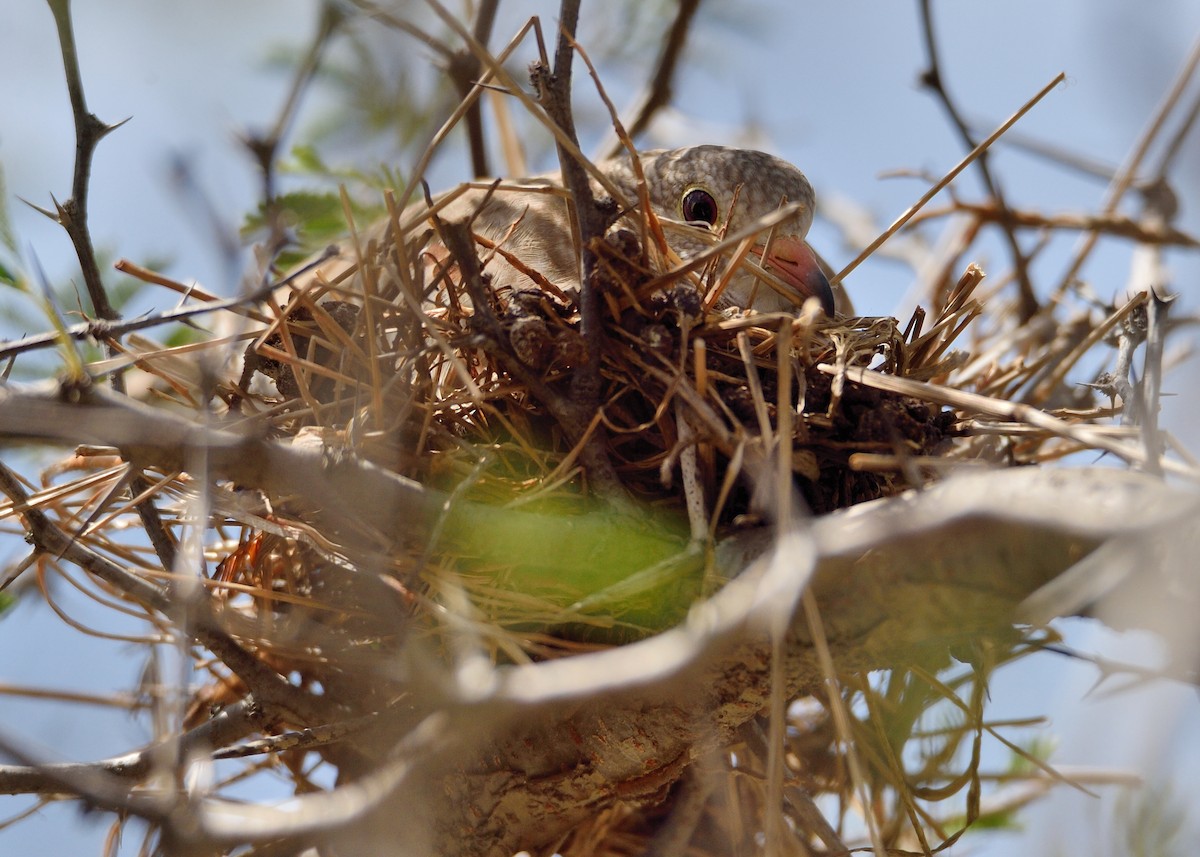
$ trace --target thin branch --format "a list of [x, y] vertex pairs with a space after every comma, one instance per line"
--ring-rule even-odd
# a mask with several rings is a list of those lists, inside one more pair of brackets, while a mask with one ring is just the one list
[[110, 301], [102, 282], [88, 224], [88, 205], [89, 183], [95, 149], [102, 138], [122, 124], [108, 125], [89, 112], [85, 98], [71, 16], [69, 0], [47, 0], [56, 24], [76, 134], [76, 154], [70, 198], [56, 205], [58, 221], [67, 232], [75, 248], [81, 267], [84, 281], [96, 315], [101, 319], [111, 321], [120, 317]]
[[[573, 153], [579, 149], [571, 103], [572, 66], [575, 50], [574, 43], [580, 0], [563, 0], [560, 6], [560, 27], [552, 71], [539, 62], [531, 67], [531, 75], [540, 103], [571, 145], [557, 145], [564, 186], [570, 193], [570, 204], [579, 232], [579, 245], [581, 253], [580, 328], [585, 348], [585, 361], [576, 368], [571, 380], [571, 421], [577, 425], [589, 425], [600, 408], [601, 372], [605, 343], [603, 304], [593, 278], [597, 263], [593, 243], [602, 239], [615, 214], [615, 201], [597, 202], [585, 166]], [[591, 464], [588, 477], [596, 480], [600, 492], [611, 499], [621, 499], [625, 493], [608, 458], [604, 433], [598, 428], [584, 442], [582, 457]]]
[[[274, 253], [274, 248], [282, 247], [285, 242], [285, 229], [279, 218], [275, 174], [278, 151], [296, 116], [304, 93], [316, 75], [323, 53], [346, 17], [340, 4], [331, 0], [325, 0], [321, 6], [317, 27], [306, 53], [297, 68], [287, 95], [272, 128], [265, 134], [247, 133], [243, 141], [261, 171], [263, 207], [269, 230], [266, 246]], [[265, 270], [270, 271], [271, 266], [267, 265]]]
[[[55, 19], [76, 133], [76, 152], [71, 197], [62, 203], [56, 203], [57, 219], [70, 237], [80, 264], [83, 278], [97, 318], [104, 322], [115, 322], [121, 317], [110, 301], [102, 281], [88, 223], [88, 200], [91, 169], [95, 150], [100, 140], [124, 122], [108, 126], [87, 109], [70, 11], [70, 0], [46, 0]], [[137, 505], [136, 510], [164, 568], [171, 569], [175, 557], [174, 544], [156, 507], [149, 498]], [[143, 492], [148, 484], [139, 476], [135, 476], [132, 485], [135, 495]], [[117, 371], [110, 376], [114, 389], [124, 391], [123, 376]], [[116, 356], [116, 348], [110, 345], [109, 356]]]
[[355, 6], [372, 20], [402, 32], [411, 37], [436, 54], [447, 64], [452, 63], [455, 52], [446, 44], [406, 19], [400, 17], [388, 8], [366, 0], [350, 0]]
[[165, 472], [186, 471], [191, 453], [203, 452], [210, 473], [217, 478], [234, 480], [240, 485], [259, 488], [275, 496], [308, 497], [322, 512], [317, 517], [336, 529], [350, 519], [390, 532], [399, 520], [416, 531], [435, 518], [444, 498], [402, 477], [359, 460], [343, 460], [328, 468], [319, 453], [310, 453], [254, 434], [214, 424], [208, 425], [107, 392], [98, 387], [22, 392], [0, 385], [0, 435], [119, 447], [136, 466], [157, 468]]
[[[240, 297], [215, 301], [207, 304], [183, 306], [173, 310], [110, 323], [90, 321], [68, 327], [63, 331], [72, 340], [102, 339], [119, 339], [128, 333], [173, 322], [185, 321], [202, 314], [225, 310], [244, 311], [247, 306], [263, 300], [273, 291], [323, 263], [336, 254], [336, 247], [330, 247], [318, 257], [280, 281], [270, 283], [250, 294]], [[0, 360], [22, 353], [54, 345], [61, 341], [63, 334], [54, 331], [25, 338], [18, 341], [0, 341]]]
[[[490, 176], [481, 105], [478, 98], [472, 98], [466, 112], [465, 121], [473, 175], [477, 178]], [[468, 46], [453, 53], [446, 70], [462, 102], [468, 98], [479, 81], [483, 70], [483, 63]], [[480, 45], [487, 47], [494, 25], [499, 0], [482, 0], [476, 12], [473, 28], [473, 36]]]
[[[24, 517], [29, 535], [34, 545], [44, 553], [61, 558], [78, 545], [74, 538], [63, 531], [40, 509], [30, 505], [28, 494], [14, 473], [4, 464], [0, 462], [0, 490], [12, 502], [14, 510]], [[165, 590], [99, 556], [90, 553], [86, 556], [74, 552], [72, 560], [145, 608], [156, 611], [165, 611], [169, 606]]]
[[8, 795], [29, 794], [61, 794], [64, 785], [92, 778], [108, 778], [138, 782], [143, 781], [161, 759], [186, 757], [193, 752], [212, 752], [213, 748], [222, 748], [260, 729], [260, 714], [252, 697], [229, 705], [209, 720], [174, 739], [131, 753], [94, 762], [45, 764], [16, 766], [0, 766], [0, 794]]
[[[593, 180], [598, 184], [623, 207], [629, 207], [623, 192], [616, 182], [585, 157], [579, 147], [577, 140], [566, 132], [545, 109], [518, 84], [502, 63], [501, 58], [492, 56], [480, 45], [458, 19], [437, 0], [424, 0], [427, 4], [443, 22], [470, 46], [477, 54], [506, 93], [517, 99], [521, 104], [554, 138], [560, 150], [565, 150], [587, 170]], [[531, 18], [527, 27], [522, 27], [521, 36], [529, 28], [540, 38], [541, 34], [537, 18]], [[411, 182], [398, 203], [402, 209], [408, 203], [412, 186], [416, 182]], [[365, 6], [375, 8], [363, 0], [356, 0]], [[517, 44], [515, 38], [511, 44]]]
[[[468, 47], [482, 63], [488, 66], [456, 108], [433, 135], [413, 168], [409, 181], [400, 196], [397, 206], [402, 209], [408, 205], [412, 196], [419, 187], [434, 156], [439, 151], [443, 141], [472, 108], [484, 91], [493, 87], [489, 83], [493, 77], [498, 77], [504, 86], [511, 86], [512, 82], [503, 71], [503, 65], [524, 40], [527, 33], [538, 28], [538, 18], [531, 18], [513, 37], [502, 51], [493, 58], [470, 36]], [[364, 0], [356, 0], [360, 5], [364, 5], [371, 14], [385, 16], [386, 14]], [[470, 35], [464, 29], [460, 34]]]
[[[1126, 192], [1137, 185], [1137, 176], [1153, 142], [1157, 138], [1167, 119], [1183, 96], [1200, 66], [1200, 39], [1196, 40], [1186, 61], [1151, 120], [1138, 138], [1121, 170], [1111, 183], [1101, 210], [1101, 216], [1110, 215], [1116, 211]], [[1093, 232], [1083, 237], [1072, 261], [1057, 288], [1059, 293], [1071, 287], [1101, 236]]]
[[1191, 468], [1157, 455], [1158, 463], [1152, 466], [1144, 448], [1113, 439], [1095, 427], [1068, 422], [1027, 404], [967, 391], [944, 387], [926, 382], [892, 376], [860, 367], [838, 367], [823, 363], [816, 366], [819, 371], [834, 376], [842, 373], [846, 379], [864, 385], [952, 407], [960, 411], [1022, 422], [1063, 438], [1079, 442], [1083, 447], [1107, 451], [1138, 467], [1148, 469], [1154, 466], [1194, 482], [1200, 481], [1200, 474]]
[[1034, 211], [1015, 209], [1003, 209], [995, 205], [957, 202], [944, 208], [929, 211], [913, 219], [913, 223], [960, 214], [968, 214], [984, 222], [1006, 222], [1010, 227], [1024, 229], [1046, 229], [1083, 232], [1095, 231], [1149, 245], [1175, 246], [1194, 249], [1200, 247], [1200, 240], [1163, 222], [1132, 218], [1118, 213], [1103, 215], [1063, 213], [1059, 214], [1045, 214]]
[[1200, 93], [1197, 94], [1186, 117], [1165, 149], [1158, 167], [1154, 173], [1155, 178], [1151, 180], [1151, 184], [1164, 180], [1176, 157], [1184, 150], [1183, 144], [1200, 118]]
[[[596, 405], [600, 386], [599, 369], [603, 351], [603, 323], [600, 297], [590, 280], [597, 261], [590, 246], [593, 239], [602, 237], [611, 219], [597, 204], [586, 171], [567, 149], [559, 145], [558, 152], [564, 185], [569, 192], [579, 231], [581, 254], [581, 330], [586, 344], [587, 362], [578, 369], [573, 380], [573, 395], [580, 406]], [[574, 56], [573, 42], [580, 4], [579, 0], [563, 0], [560, 7], [560, 29], [552, 71], [538, 64], [530, 71], [541, 105], [573, 144], [579, 147], [571, 104], [572, 65]]]
[[[288, 719], [303, 725], [331, 721], [338, 707], [295, 687], [256, 656], [242, 646], [222, 627], [201, 587], [193, 587], [184, 606], [190, 620], [188, 627], [193, 638], [220, 658], [252, 691], [262, 704], [269, 720]], [[29, 536], [36, 547], [48, 555], [71, 562], [109, 584], [148, 610], [167, 615], [179, 607], [179, 594], [151, 583], [112, 562], [60, 528], [44, 512], [28, 504], [28, 494], [12, 472], [0, 463], [0, 491], [7, 495], [26, 520]]]
[[[1028, 269], [1028, 259], [1022, 250], [1008, 218], [1010, 211], [1000, 186], [989, 168], [987, 152], [982, 152], [977, 159], [979, 170], [989, 194], [1002, 215], [999, 220], [1013, 256], [1016, 280], [1019, 290], [1019, 319], [1023, 324], [1038, 312], [1039, 303], [1031, 282]], [[934, 92], [943, 106], [967, 149], [974, 149], [978, 146], [967, 123], [962, 117], [945, 86], [941, 70], [930, 0], [920, 0], [920, 13], [929, 66], [921, 77], [922, 83]]]
[[[653, 75], [636, 108], [635, 117], [629, 127], [628, 136], [632, 138], [644, 132], [659, 111], [670, 103], [673, 93], [675, 76], [686, 47], [692, 24], [702, 0], [679, 0], [675, 18], [665, 36]], [[618, 140], [608, 153], [607, 157], [615, 157], [624, 150], [622, 141]]]

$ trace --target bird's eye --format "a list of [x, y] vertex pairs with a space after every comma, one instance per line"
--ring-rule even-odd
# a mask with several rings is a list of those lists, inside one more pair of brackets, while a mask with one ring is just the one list
[[692, 222], [702, 222], [715, 226], [719, 215], [717, 202], [710, 193], [702, 189], [695, 188], [688, 191], [684, 196], [682, 202], [682, 213], [685, 221]]

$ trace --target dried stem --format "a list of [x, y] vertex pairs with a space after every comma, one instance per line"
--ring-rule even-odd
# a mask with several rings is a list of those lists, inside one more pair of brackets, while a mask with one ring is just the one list
[[[128, 333], [175, 322], [185, 322], [195, 317], [211, 312], [230, 311], [245, 314], [265, 322], [265, 317], [248, 308], [264, 299], [276, 289], [287, 284], [312, 268], [329, 259], [334, 251], [328, 250], [317, 258], [282, 280], [270, 283], [251, 294], [231, 299], [215, 300], [210, 303], [180, 307], [176, 309], [111, 323], [85, 322], [66, 328], [64, 333], [71, 339], [82, 341], [88, 339], [118, 340]], [[0, 341], [0, 359], [60, 343], [63, 335], [56, 331], [23, 338], [17, 341]]]
[[[201, 588], [196, 586], [186, 596], [184, 607], [190, 620], [188, 627], [195, 640], [217, 655], [229, 668], [243, 680], [263, 706], [269, 721], [283, 719], [303, 725], [325, 722], [335, 717], [336, 705], [293, 687], [255, 654], [244, 648], [221, 626]], [[176, 594], [148, 582], [110, 561], [54, 524], [44, 512], [29, 505], [27, 493], [9, 469], [0, 463], [0, 490], [23, 512], [33, 544], [44, 553], [72, 562], [111, 585], [148, 610], [165, 613], [181, 606]]]
[[[1168, 117], [1183, 96], [1200, 65], [1200, 38], [1193, 45], [1186, 62], [1154, 115], [1135, 143], [1125, 163], [1111, 184], [1100, 212], [1101, 216], [1108, 216], [1116, 211], [1126, 192], [1136, 184], [1136, 177], [1153, 141], [1157, 138]], [[1083, 237], [1071, 263], [1057, 288], [1060, 293], [1071, 287], [1100, 238], [1098, 233], [1092, 232]]]
[[[571, 103], [571, 89], [575, 31], [578, 21], [580, 0], [562, 0], [560, 7], [560, 27], [552, 71], [536, 63], [531, 72], [541, 105], [572, 146], [557, 145], [564, 186], [570, 193], [570, 203], [579, 232], [579, 245], [581, 254], [580, 331], [584, 340], [585, 358], [572, 377], [570, 395], [571, 421], [576, 427], [590, 425], [600, 407], [601, 369], [605, 347], [603, 304], [593, 278], [597, 263], [593, 244], [602, 238], [615, 213], [615, 203], [611, 200], [602, 205], [595, 199], [585, 166], [573, 153], [579, 149]], [[597, 479], [597, 487], [603, 496], [623, 498], [625, 494], [607, 457], [604, 433], [598, 429], [585, 438], [582, 455], [597, 471], [589, 470], [589, 477]]]
[[1060, 73], [979, 144], [937, 182], [915, 203], [902, 214], [881, 234], [862, 251], [854, 259], [832, 278], [831, 282], [840, 282], [890, 237], [907, 223], [935, 196], [948, 185], [966, 168], [1051, 91], [1067, 79], [1065, 73]]
[[1200, 248], [1200, 240], [1184, 232], [1163, 223], [1144, 218], [1136, 219], [1117, 213], [1109, 215], [1077, 214], [1068, 213], [1050, 214], [1027, 210], [1003, 209], [991, 204], [982, 205], [958, 202], [951, 206], [928, 211], [911, 221], [917, 223], [957, 214], [969, 214], [981, 222], [1007, 222], [1011, 228], [1043, 230], [1048, 229], [1065, 231], [1092, 232], [1124, 238], [1143, 244], [1180, 247], [1193, 249]]

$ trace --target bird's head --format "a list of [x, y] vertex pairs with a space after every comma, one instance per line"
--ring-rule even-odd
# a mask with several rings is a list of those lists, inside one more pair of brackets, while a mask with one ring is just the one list
[[[753, 274], [747, 265], [730, 278], [717, 305], [735, 305], [763, 311], [792, 311], [810, 297], [816, 297], [828, 315], [833, 316], [833, 292], [805, 239], [813, 218], [814, 191], [804, 174], [786, 161], [762, 152], [711, 145], [702, 145], [679, 149], [642, 152], [640, 160], [651, 205], [659, 218], [665, 220], [667, 241], [680, 257], [688, 260], [713, 245], [712, 239], [698, 229], [731, 236], [752, 227], [759, 219], [789, 205], [795, 212], [759, 236], [750, 252], [761, 262], [765, 250], [765, 267], [783, 284], [782, 292]], [[630, 189], [632, 199], [637, 197], [631, 174], [626, 165], [619, 177]], [[670, 222], [689, 224], [691, 228], [672, 227]]]

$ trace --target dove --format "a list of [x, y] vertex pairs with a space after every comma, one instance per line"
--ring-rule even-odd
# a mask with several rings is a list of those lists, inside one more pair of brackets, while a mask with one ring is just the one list
[[[664, 225], [667, 244], [685, 262], [713, 244], [698, 234], [702, 229], [731, 236], [786, 204], [794, 204], [798, 211], [763, 236], [751, 251], [765, 267], [785, 287], [782, 293], [744, 267], [730, 278], [716, 305], [767, 312], [796, 311], [808, 298], [816, 298], [828, 316], [834, 314], [834, 292], [805, 238], [814, 214], [814, 191], [803, 173], [789, 163], [765, 152], [712, 145], [699, 145], [686, 148], [640, 152], [639, 159], [651, 208]], [[526, 290], [540, 286], [531, 270], [561, 290], [580, 287], [580, 264], [566, 194], [559, 173], [493, 185], [481, 182], [433, 198], [434, 211], [444, 220], [469, 220], [482, 248], [483, 269], [493, 290]], [[598, 162], [597, 167], [632, 207], [639, 203], [639, 183], [628, 155]], [[348, 260], [341, 258], [314, 270], [326, 280], [340, 280]], [[431, 210], [424, 202], [408, 206], [401, 219], [407, 225], [429, 217]], [[637, 211], [626, 210], [615, 225], [641, 233]], [[717, 280], [730, 262], [727, 253], [717, 268]], [[432, 257], [444, 257], [444, 249], [433, 248]], [[597, 195], [606, 192], [593, 180]]]

